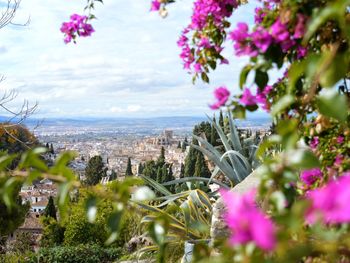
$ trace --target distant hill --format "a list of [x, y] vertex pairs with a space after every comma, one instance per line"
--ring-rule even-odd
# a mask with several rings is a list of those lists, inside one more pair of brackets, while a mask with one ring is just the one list
[[[94, 118], [90, 117], [74, 118], [47, 118], [43, 119], [35, 118], [29, 118], [23, 123], [31, 129], [39, 124], [39, 128], [35, 130], [37, 134], [48, 133], [56, 133], [56, 132], [64, 134], [67, 130], [79, 131], [82, 133], [103, 133], [108, 132], [130, 134], [138, 133], [139, 134], [159, 134], [159, 132], [165, 129], [171, 129], [180, 132], [191, 133], [194, 126], [202, 121], [208, 120], [205, 116], [201, 117], [174, 116], [172, 117], [136, 118]], [[268, 127], [271, 122], [269, 118], [264, 116], [256, 116], [252, 115], [246, 120], [237, 120], [236, 122], [238, 127]], [[0, 117], [1, 121], [4, 117]]]

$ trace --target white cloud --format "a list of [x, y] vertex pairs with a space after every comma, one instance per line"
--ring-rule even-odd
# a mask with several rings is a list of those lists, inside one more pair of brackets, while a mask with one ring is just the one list
[[[233, 91], [236, 89], [238, 74], [246, 59], [233, 59], [230, 66], [222, 66], [212, 75], [210, 87], [200, 83], [192, 87], [191, 78], [183, 69], [178, 55], [179, 51], [176, 41], [181, 30], [189, 20], [192, 6], [189, 1], [180, 1], [169, 8], [169, 17], [163, 20], [155, 13], [149, 13], [150, 0], [117, 1], [106, 0], [104, 5], [97, 5], [96, 14], [99, 19], [94, 21], [95, 32], [91, 38], [79, 39], [77, 45], [63, 43], [63, 36], [59, 30], [62, 21], [66, 21], [71, 13], [81, 13], [85, 1], [39, 0], [23, 0], [16, 19], [17, 23], [25, 22], [30, 15], [31, 23], [26, 27], [17, 27], [11, 26], [0, 30], [2, 62], [0, 66], [0, 73], [6, 76], [6, 81], [0, 85], [0, 91], [13, 88], [18, 91], [20, 104], [24, 98], [34, 102], [39, 101], [40, 116], [77, 116], [88, 115], [111, 116], [129, 116], [142, 117], [172, 115], [203, 115], [208, 109], [207, 104], [212, 101], [211, 88], [225, 84]], [[242, 19], [246, 20], [247, 12], [252, 15], [249, 5], [246, 9], [233, 14], [233, 24]], [[233, 51], [230, 46], [224, 51], [230, 58]]]

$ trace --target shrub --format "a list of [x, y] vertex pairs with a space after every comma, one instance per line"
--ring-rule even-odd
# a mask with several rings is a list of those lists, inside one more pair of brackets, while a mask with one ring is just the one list
[[120, 258], [122, 254], [122, 248], [104, 248], [97, 245], [79, 245], [77, 246], [61, 246], [50, 248], [46, 248], [40, 249], [37, 256], [37, 261], [34, 262], [47, 263], [55, 262], [58, 263], [98, 263], [113, 262]]

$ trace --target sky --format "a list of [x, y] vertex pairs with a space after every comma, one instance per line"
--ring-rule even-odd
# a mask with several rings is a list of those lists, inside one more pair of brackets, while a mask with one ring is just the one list
[[[34, 117], [132, 117], [183, 116], [200, 116], [212, 112], [207, 106], [214, 101], [212, 93], [215, 87], [226, 85], [234, 95], [238, 90], [238, 79], [240, 70], [248, 60], [244, 58], [234, 58], [232, 45], [228, 45], [224, 53], [230, 60], [230, 65], [221, 65], [211, 76], [211, 85], [206, 85], [199, 81], [196, 85], [192, 84], [191, 76], [184, 70], [179, 56], [180, 50], [176, 44], [181, 31], [190, 21], [192, 1], [181, 0], [169, 7], [169, 16], [164, 20], [155, 12], [149, 12], [151, 0], [105, 0], [103, 5], [98, 4], [95, 13], [98, 19], [92, 23], [96, 31], [90, 38], [79, 38], [77, 44], [63, 44], [63, 35], [59, 30], [62, 22], [67, 21], [72, 13], [82, 14], [86, 0], [23, 0], [13, 23], [24, 24], [30, 17], [30, 23], [26, 26], [18, 26], [10, 25], [0, 30], [0, 53], [1, 57], [0, 72], [6, 79], [0, 85], [0, 93], [14, 89], [19, 95], [11, 106], [17, 108], [25, 99], [33, 104], [37, 102], [39, 106]], [[234, 13], [231, 20], [233, 26], [239, 21], [252, 22], [254, 5], [247, 5]], [[6, 0], [0, 0], [1, 7]]]

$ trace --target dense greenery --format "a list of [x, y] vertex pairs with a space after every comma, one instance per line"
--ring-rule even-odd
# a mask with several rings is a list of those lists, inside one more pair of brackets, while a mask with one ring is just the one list
[[[142, 174], [154, 180], [160, 184], [162, 184], [171, 181], [175, 179], [173, 174], [172, 165], [172, 164], [166, 162], [165, 157], [165, 151], [164, 147], [161, 147], [160, 155], [159, 156], [156, 161], [151, 160], [146, 162], [142, 170]], [[175, 192], [175, 186], [173, 185], [171, 186], [167, 186], [167, 187], [171, 192]]]
[[[13, 207], [9, 208], [4, 202], [5, 201], [0, 201], [0, 253], [4, 250], [5, 243], [8, 235], [12, 234], [16, 229], [24, 223], [25, 217], [29, 209], [29, 204], [22, 204], [22, 199], [18, 196], [20, 189], [20, 184], [14, 183], [10, 198], [14, 201]], [[0, 177], [0, 187], [4, 184], [8, 178]]]
[[50, 263], [54, 262], [59, 263], [105, 263], [114, 262], [121, 257], [122, 253], [122, 248], [104, 248], [100, 246], [96, 245], [86, 244], [80, 244], [75, 246], [61, 246], [49, 248], [44, 248], [40, 249], [38, 253], [33, 257], [31, 262], [36, 263], [36, 262], [43, 263]]
[[102, 178], [106, 176], [107, 169], [104, 164], [101, 156], [95, 156], [91, 158], [90, 158], [88, 162], [87, 166], [85, 170], [85, 176], [86, 178], [85, 183], [88, 185], [94, 185], [98, 184], [101, 180]]

